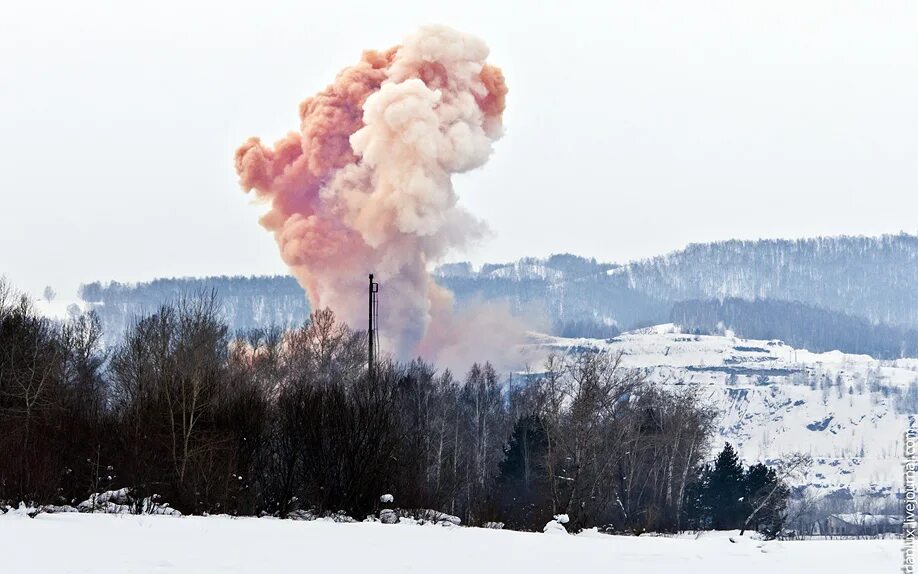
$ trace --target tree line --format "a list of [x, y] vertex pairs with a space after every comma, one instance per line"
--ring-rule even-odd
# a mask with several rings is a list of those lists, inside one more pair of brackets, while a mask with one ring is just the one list
[[[310, 311], [309, 304], [296, 280], [289, 276], [221, 276], [202, 278], [163, 278], [144, 283], [126, 284], [113, 281], [108, 283], [94, 282], [81, 285], [78, 293], [86, 308], [94, 310], [101, 322], [107, 344], [115, 345], [129, 328], [133, 317], [153, 313], [164, 302], [173, 301], [188, 293], [215, 291], [219, 294], [218, 301], [220, 316], [232, 331], [276, 325], [284, 328], [296, 326]], [[79, 314], [79, 307], [73, 306], [73, 314]]]
[[867, 319], [794, 301], [759, 299], [724, 298], [709, 300], [689, 300], [676, 303], [673, 307], [670, 320], [690, 332], [710, 334], [722, 333], [724, 329], [730, 329], [740, 336], [752, 339], [779, 339], [796, 348], [804, 348], [817, 353], [835, 350], [856, 354], [866, 354], [879, 359], [893, 359], [918, 356], [918, 330], [881, 323], [874, 323]]
[[871, 322], [913, 328], [918, 327], [918, 299], [914, 286], [918, 278], [918, 235], [901, 234], [872, 237], [841, 236], [786, 240], [733, 240], [703, 244], [691, 244], [681, 251], [630, 264], [620, 272], [613, 272], [610, 278], [652, 298], [673, 303], [690, 299], [757, 298], [799, 302], [864, 318]]
[[724, 525], [713, 518], [718, 506], [700, 504], [716, 415], [690, 391], [672, 391], [649, 385], [642, 372], [622, 367], [620, 356], [598, 351], [549, 357], [539, 371], [504, 378], [484, 361], [460, 376], [419, 359], [406, 363], [384, 358], [371, 373], [366, 366], [366, 335], [339, 322], [330, 310], [315, 310], [301, 327], [286, 330], [267, 328], [233, 333], [222, 321], [214, 293], [183, 299], [136, 319], [113, 348], [104, 347], [99, 319], [90, 312], [60, 325], [37, 315], [28, 301], [0, 282], [0, 503], [74, 504], [98, 492], [127, 487], [138, 497], [156, 496], [185, 513], [287, 516], [298, 509], [320, 514], [343, 512], [358, 519], [378, 510], [380, 494], [391, 492], [402, 509], [439, 509], [474, 525], [500, 521], [515, 529], [538, 530], [555, 514], [568, 513], [574, 528], [600, 526], [620, 532], [665, 531]]

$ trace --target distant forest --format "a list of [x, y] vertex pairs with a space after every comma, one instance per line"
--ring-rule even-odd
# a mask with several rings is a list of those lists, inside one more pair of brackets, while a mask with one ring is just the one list
[[135, 319], [154, 312], [163, 304], [211, 292], [215, 294], [218, 313], [231, 332], [261, 327], [287, 328], [302, 324], [310, 314], [310, 307], [302, 289], [294, 279], [288, 276], [222, 277], [157, 279], [150, 282], [135, 284], [112, 282], [104, 284], [97, 282], [82, 285], [79, 290], [79, 296], [99, 318], [107, 343], [116, 343]]
[[[790, 240], [730, 241], [692, 245], [674, 253], [621, 266], [567, 254], [554, 255], [545, 259], [525, 258], [509, 264], [487, 264], [477, 270], [467, 263], [443, 264], [436, 272], [439, 282], [454, 292], [459, 306], [478, 300], [505, 301], [517, 315], [534, 318], [557, 336], [607, 338], [626, 330], [671, 321], [709, 332], [720, 324], [747, 338], [775, 338], [818, 351], [836, 349], [888, 358], [918, 355], [915, 343], [918, 315], [918, 236], [902, 234], [877, 237], [843, 237]], [[163, 279], [137, 285], [93, 283], [82, 287], [80, 295], [99, 315], [107, 333], [123, 333], [133, 318], [184, 295], [215, 290], [221, 315], [231, 329], [299, 325], [310, 313], [303, 291], [291, 277], [271, 277], [225, 277], [194, 279]], [[794, 321], [794, 313], [805, 313], [806, 321]]]
[[804, 348], [817, 353], [839, 349], [849, 353], [866, 354], [878, 359], [892, 359], [918, 356], [918, 330], [882, 324], [873, 324], [869, 320], [796, 302], [773, 300], [750, 300], [730, 298], [724, 300], [686, 301], [675, 304], [670, 319], [687, 331], [699, 334], [722, 334], [727, 328], [750, 339], [780, 339], [796, 348]]

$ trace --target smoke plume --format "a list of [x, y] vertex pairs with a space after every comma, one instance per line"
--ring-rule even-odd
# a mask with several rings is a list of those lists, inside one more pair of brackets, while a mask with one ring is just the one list
[[306, 291], [313, 308], [329, 307], [352, 326], [362, 326], [366, 320], [367, 272], [374, 272], [381, 283], [380, 316], [382, 343], [399, 358], [421, 355], [433, 359], [461, 360], [478, 351], [472, 338], [492, 342], [517, 330], [507, 314], [492, 310], [455, 314], [451, 294], [435, 282], [427, 269], [447, 252], [482, 237], [487, 227], [460, 206], [450, 177], [482, 166], [492, 153], [492, 144], [502, 135], [502, 117], [507, 89], [500, 69], [487, 63], [488, 48], [480, 39], [440, 26], [427, 26], [387, 51], [366, 51], [359, 63], [340, 72], [332, 85], [299, 105], [300, 128], [269, 147], [252, 137], [236, 151], [236, 167], [242, 187], [271, 205], [260, 223], [275, 235], [283, 259]]

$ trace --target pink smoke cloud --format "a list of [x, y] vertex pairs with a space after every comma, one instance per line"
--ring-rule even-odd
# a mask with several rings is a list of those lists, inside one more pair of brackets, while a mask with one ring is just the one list
[[[467, 339], [469, 327], [482, 328], [482, 318], [455, 314], [451, 294], [435, 282], [427, 269], [450, 251], [483, 236], [487, 226], [459, 206], [451, 175], [481, 167], [491, 155], [493, 143], [500, 138], [507, 90], [502, 71], [486, 62], [488, 48], [481, 40], [442, 26], [429, 26], [408, 37], [401, 45], [382, 52], [366, 51], [358, 64], [343, 70], [329, 87], [300, 104], [300, 128], [269, 147], [252, 137], [237, 150], [235, 162], [241, 186], [271, 205], [259, 222], [274, 234], [282, 256], [316, 308], [328, 306], [351, 325], [362, 326], [366, 315], [366, 273], [374, 272], [383, 285], [381, 323], [384, 345], [399, 358], [423, 353], [432, 360], [447, 349], [451, 357], [463, 349], [478, 352]], [[495, 333], [506, 331], [509, 337], [522, 332], [512, 320], [488, 327]]]

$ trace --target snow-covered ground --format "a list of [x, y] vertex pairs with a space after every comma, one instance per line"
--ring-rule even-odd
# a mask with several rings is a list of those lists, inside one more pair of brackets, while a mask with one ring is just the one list
[[713, 448], [722, 449], [724, 439], [733, 443], [747, 462], [773, 460], [796, 451], [811, 454], [815, 462], [807, 475], [796, 477], [793, 482], [812, 486], [824, 494], [846, 490], [890, 496], [903, 488], [903, 436], [914, 417], [908, 413], [917, 405], [907, 403], [909, 391], [918, 396], [918, 359], [879, 361], [871, 357], [838, 352], [816, 353], [791, 347], [779, 341], [747, 340], [731, 336], [703, 336], [681, 333], [672, 325], [662, 325], [603, 340], [532, 336], [535, 347], [563, 352], [579, 348], [603, 348], [622, 353], [624, 366], [647, 369], [651, 381], [656, 384], [695, 389], [721, 413], [718, 423], [720, 439]]
[[5, 574], [62, 573], [127, 574], [182, 572], [200, 574], [223, 574], [300, 572], [373, 573], [435, 572], [439, 574], [502, 573], [614, 572], [620, 574], [675, 572], [682, 574], [736, 574], [824, 572], [835, 574], [897, 571], [902, 561], [902, 540], [873, 540], [762, 542], [734, 535], [734, 544], [726, 533], [708, 533], [699, 538], [621, 537], [588, 532], [577, 536], [503, 531], [471, 528], [364, 523], [344, 524], [321, 521], [307, 522], [257, 518], [140, 516], [91, 514], [42, 514], [33, 519], [12, 515], [0, 516], [0, 571]]

